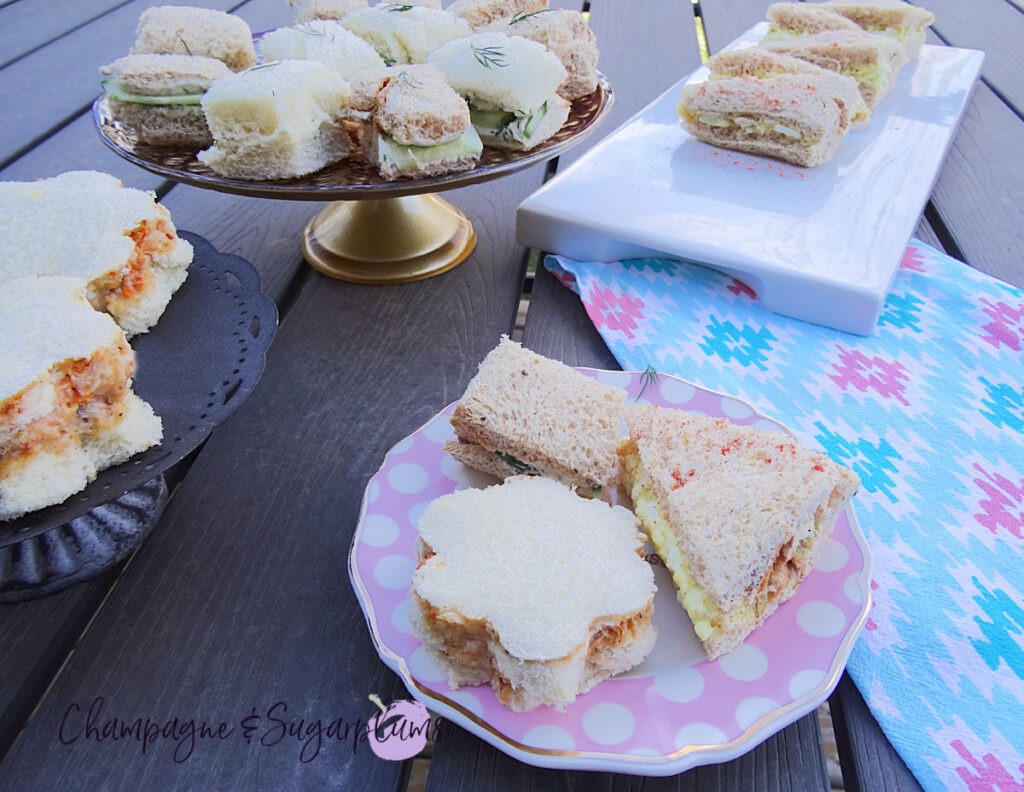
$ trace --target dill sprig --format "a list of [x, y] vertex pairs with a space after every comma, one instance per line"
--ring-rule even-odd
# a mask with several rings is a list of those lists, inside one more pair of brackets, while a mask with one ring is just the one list
[[503, 48], [497, 46], [483, 47], [477, 47], [471, 44], [471, 49], [475, 58], [480, 65], [488, 69], [492, 67], [504, 68], [508, 65]]
[[641, 387], [634, 400], [638, 402], [648, 387], [657, 384], [660, 375], [652, 365], [650, 363], [641, 374]]
[[549, 8], [550, 9], [542, 9], [530, 12], [519, 11], [510, 20], [508, 24], [512, 25], [539, 14], [554, 10]]

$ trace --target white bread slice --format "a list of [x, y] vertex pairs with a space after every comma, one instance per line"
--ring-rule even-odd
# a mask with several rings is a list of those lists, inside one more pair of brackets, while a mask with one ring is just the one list
[[763, 78], [740, 76], [687, 84], [682, 87], [678, 111], [685, 128], [696, 140], [716, 146], [777, 159], [804, 167], [815, 167], [829, 161], [845, 132], [844, 115], [825, 81], [815, 75], [795, 74], [780, 74]]
[[924, 44], [926, 30], [935, 20], [934, 14], [927, 10], [898, 0], [862, 0], [858, 2], [850, 2], [846, 0], [826, 0], [824, 7], [852, 21], [867, 31], [891, 36], [901, 43], [910, 59], [916, 58]]
[[319, 62], [304, 60], [271, 61], [215, 82], [202, 98], [202, 106], [215, 141], [214, 146], [198, 153], [198, 160], [218, 173], [231, 178], [257, 181], [297, 177], [311, 173], [346, 157], [350, 150], [350, 139], [340, 122], [348, 106], [351, 87], [335, 71]]
[[448, 42], [430, 55], [427, 61], [440, 69], [452, 86], [476, 108], [484, 110], [494, 109], [507, 111], [519, 116], [529, 115], [556, 94], [557, 90], [567, 76], [559, 59], [541, 44], [519, 36], [513, 37], [497, 32], [485, 32]]
[[902, 45], [890, 37], [858, 30], [830, 30], [783, 40], [773, 41], [763, 40], [760, 46], [774, 52], [798, 58], [838, 73], [852, 77], [857, 81], [866, 105], [873, 109], [891, 91], [898, 73], [908, 60]]
[[214, 81], [232, 73], [222, 61], [210, 57], [172, 54], [136, 54], [123, 57], [99, 69], [102, 85], [107, 94], [111, 115], [141, 142], [153, 145], [172, 145], [199, 148], [210, 144], [212, 139], [200, 102], [201, 96]]
[[353, 33], [361, 37], [373, 46], [388, 65], [426, 62], [429, 54], [446, 42], [468, 35], [472, 32], [468, 23], [447, 11], [426, 7], [395, 3], [358, 10], [346, 15], [342, 20], [342, 24]]
[[165, 6], [152, 6], [141, 13], [137, 26], [135, 42], [131, 53], [157, 53], [207, 56], [221, 60], [233, 71], [239, 71], [253, 65], [257, 60], [250, 27], [242, 18], [223, 11], [189, 6]]
[[[564, 364], [525, 349], [504, 335], [497, 346], [485, 357], [450, 418], [459, 442], [449, 441], [444, 448], [463, 462], [492, 474], [538, 472], [578, 489], [581, 494], [610, 498], [619, 481], [616, 449], [627, 395], [624, 390], [589, 377]], [[487, 458], [499, 460], [502, 464], [488, 463]]]
[[264, 59], [268, 61], [293, 59], [318, 61], [337, 71], [342, 78], [348, 80], [359, 70], [382, 67], [385, 62], [371, 45], [335, 20], [311, 20], [289, 27], [280, 28], [268, 32], [259, 40], [258, 47]]
[[82, 279], [60, 276], [39, 276], [10, 280], [0, 290], [0, 314], [5, 320], [0, 339], [0, 451], [0, 521], [61, 502], [86, 486], [102, 469], [120, 462], [162, 440], [162, 425], [152, 408], [130, 390], [135, 360], [124, 333], [110, 317], [93, 309], [86, 299], [86, 283]]
[[852, 78], [823, 68], [812, 63], [755, 46], [743, 49], [722, 51], [710, 57], [706, 64], [709, 71], [709, 79], [744, 76], [748, 77], [765, 78], [783, 74], [816, 75], [819, 81], [828, 86], [835, 101], [839, 104], [842, 116], [841, 126], [844, 132], [852, 124], [866, 123], [870, 118], [870, 111], [863, 99], [857, 82]]
[[531, 13], [525, 13], [512, 17], [502, 31], [511, 36], [521, 36], [541, 44], [559, 58], [568, 75], [557, 90], [558, 95], [570, 102], [590, 94], [597, 88], [599, 51], [596, 39], [583, 12], [567, 9], [549, 9]]
[[549, 4], [549, 0], [454, 0], [448, 7], [448, 11], [466, 20], [476, 32], [500, 22], [504, 23], [515, 17], [533, 13], [546, 9]]
[[414, 633], [445, 670], [451, 687], [489, 683], [508, 708], [524, 712], [545, 705], [561, 709], [599, 682], [642, 662], [653, 647], [656, 633], [651, 621], [655, 588], [652, 568], [646, 563], [636, 518], [625, 508], [578, 497], [560, 483], [538, 477], [518, 476], [482, 490], [462, 490], [439, 498], [427, 506], [419, 520], [420, 562], [413, 576], [409, 617]]
[[52, 178], [31, 182], [0, 182], [0, 248], [5, 252], [0, 259], [0, 283], [25, 275], [68, 275], [88, 281], [88, 297], [93, 306], [110, 314], [130, 336], [146, 331], [156, 324], [175, 291], [184, 282], [193, 254], [192, 245], [178, 237], [168, 210], [156, 201], [152, 193], [123, 186], [115, 176], [94, 171], [70, 171]]
[[824, 539], [831, 533], [838, 514], [859, 487], [858, 475], [821, 454], [802, 447], [784, 434], [754, 429], [676, 409], [636, 405], [627, 410], [628, 437], [620, 446], [624, 480], [637, 514], [654, 547], [672, 573], [679, 599], [689, 614], [709, 660], [734, 649], [792, 595], [815, 564]]

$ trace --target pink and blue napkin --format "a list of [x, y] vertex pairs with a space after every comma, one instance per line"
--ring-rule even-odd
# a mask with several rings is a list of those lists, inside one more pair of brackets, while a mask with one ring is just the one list
[[804, 442], [859, 472], [863, 484], [854, 505], [874, 558], [873, 604], [866, 626], [850, 657], [847, 669], [888, 738], [926, 790], [1024, 790], [1024, 292], [978, 272], [921, 243], [911, 241], [873, 336], [851, 335], [767, 312], [750, 289], [727, 275], [699, 266], [658, 258], [602, 263], [548, 256], [545, 266], [580, 297], [588, 314], [623, 369], [661, 371], [746, 400], [762, 412], [787, 424]]

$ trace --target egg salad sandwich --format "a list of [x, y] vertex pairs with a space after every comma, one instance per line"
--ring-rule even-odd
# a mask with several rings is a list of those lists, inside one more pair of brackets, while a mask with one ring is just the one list
[[189, 6], [176, 6], [167, 5], [150, 7], [141, 14], [137, 25], [135, 42], [131, 50], [132, 54], [179, 54], [211, 57], [221, 60], [233, 71], [239, 71], [256, 64], [256, 55], [251, 29], [243, 19], [223, 11]]
[[404, 3], [387, 3], [352, 12], [340, 21], [347, 29], [364, 39], [374, 47], [387, 65], [425, 62], [429, 54], [447, 41], [468, 35], [472, 32], [468, 23], [448, 11]]
[[697, 140], [714, 146], [772, 158], [803, 167], [815, 167], [829, 161], [849, 127], [849, 116], [836, 100], [830, 80], [811, 74], [779, 73], [764, 77], [746, 76], [728, 77], [683, 85], [677, 110], [685, 130]]
[[135, 361], [125, 334], [109, 316], [94, 309], [86, 299], [86, 283], [81, 279], [63, 276], [30, 276], [7, 281], [0, 288], [0, 315], [3, 319], [0, 347], [0, 520], [7, 520], [62, 502], [85, 487], [100, 471], [162, 441], [162, 424], [150, 406], [131, 390]]
[[293, 26], [275, 29], [264, 34], [258, 43], [258, 48], [265, 61], [287, 60], [293, 59], [318, 61], [332, 68], [343, 78], [347, 80], [355, 73], [361, 70], [383, 66], [384, 62], [378, 53], [368, 42], [351, 32], [336, 20], [310, 20]]
[[766, 14], [769, 25], [764, 41], [788, 40], [806, 35], [811, 35], [827, 31], [842, 30], [861, 30], [857, 24], [819, 3], [795, 2], [777, 2], [769, 5]]
[[101, 84], [108, 99], [111, 116], [139, 141], [150, 145], [200, 148], [210, 145], [212, 138], [200, 102], [202, 96], [214, 81], [232, 73], [222, 61], [210, 57], [172, 54], [137, 54], [123, 57], [100, 68]]
[[156, 324], [177, 288], [185, 281], [193, 255], [192, 246], [178, 235], [168, 210], [149, 192], [123, 186], [115, 176], [94, 171], [70, 171], [54, 177], [30, 182], [0, 182], [0, 291], [9, 280], [28, 275], [69, 275], [86, 281], [86, 297], [96, 309], [109, 313], [130, 336], [145, 332]]
[[549, 0], [454, 0], [448, 7], [448, 11], [465, 20], [470, 24], [474, 31], [479, 31], [492, 26], [496, 23], [506, 23], [514, 17], [530, 14], [547, 9], [549, 4]]
[[485, 32], [448, 42], [430, 55], [428, 62], [439, 68], [454, 88], [469, 101], [472, 120], [485, 146], [516, 150], [532, 150], [557, 133], [568, 118], [571, 104], [556, 93], [568, 76], [558, 57], [541, 44], [523, 37], [496, 32]]
[[833, 98], [840, 107], [842, 118], [841, 126], [844, 132], [850, 125], [865, 123], [870, 119], [870, 112], [860, 92], [858, 84], [853, 78], [830, 71], [812, 63], [755, 46], [737, 50], [722, 51], [710, 57], [707, 62], [710, 80], [734, 77], [751, 77], [763, 79], [785, 74], [804, 75], [813, 75], [819, 83], [828, 86]]
[[891, 36], [901, 43], [908, 57], [912, 59], [919, 54], [925, 40], [926, 30], [934, 21], [934, 14], [922, 8], [897, 0], [861, 0], [861, 2], [850, 2], [846, 0], [826, 0], [824, 7], [852, 21], [866, 31]]
[[856, 80], [866, 104], [873, 110], [891, 90], [898, 74], [907, 61], [905, 50], [894, 38], [858, 30], [831, 30], [778, 41], [762, 41], [760, 46], [777, 53], [799, 58]]
[[583, 495], [610, 499], [618, 484], [619, 475], [616, 451], [627, 394], [624, 390], [590, 377], [560, 362], [538, 355], [503, 335], [497, 347], [487, 354], [449, 418], [458, 440], [446, 442], [445, 450], [462, 463], [500, 478], [521, 474], [538, 474], [557, 479]]
[[642, 663], [654, 646], [656, 631], [651, 621], [655, 588], [653, 570], [643, 557], [643, 542], [634, 514], [622, 507], [582, 498], [557, 482], [539, 477], [517, 476], [485, 489], [465, 489], [431, 501], [418, 520], [418, 563], [411, 582], [409, 620], [414, 634], [443, 669], [451, 687], [489, 684], [503, 705], [521, 713], [544, 705], [560, 710], [600, 682]]
[[230, 178], [253, 181], [293, 178], [312, 173], [347, 157], [351, 149], [351, 139], [341, 122], [348, 110], [351, 86], [336, 71], [320, 62], [305, 60], [269, 61], [215, 82], [202, 98], [202, 104], [214, 141], [213, 146], [198, 153], [198, 160], [220, 175]]
[[502, 32], [512, 36], [520, 36], [540, 43], [559, 58], [568, 75], [556, 91], [558, 95], [570, 102], [590, 94], [597, 88], [599, 51], [596, 38], [591, 29], [585, 15], [581, 12], [568, 9], [543, 9], [538, 11], [517, 13], [503, 25]]
[[476, 166], [483, 149], [482, 142], [470, 122], [469, 109], [464, 99], [456, 93], [437, 69], [427, 64], [410, 64], [367, 70], [356, 74], [352, 80], [352, 113], [362, 115], [364, 122], [361, 128], [362, 149], [367, 160], [374, 164], [385, 179], [430, 177], [468, 169]]
[[678, 599], [689, 615], [709, 661], [736, 648], [792, 595], [814, 566], [824, 540], [831, 534], [837, 516], [859, 487], [858, 475], [821, 454], [802, 447], [787, 436], [675, 409], [636, 404], [627, 410], [628, 437], [620, 445], [624, 484], [631, 497], [634, 510], [658, 555], [672, 574]]

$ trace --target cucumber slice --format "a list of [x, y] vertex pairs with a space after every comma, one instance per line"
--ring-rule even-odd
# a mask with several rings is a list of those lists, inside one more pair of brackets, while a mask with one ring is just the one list
[[499, 110], [483, 110], [471, 108], [470, 113], [471, 121], [473, 125], [487, 129], [499, 129], [507, 125], [514, 119], [514, 115], [510, 112]]
[[534, 133], [547, 114], [548, 108], [546, 100], [537, 110], [532, 113], [523, 126], [523, 136], [527, 139], [531, 138]]
[[125, 102], [130, 102], [151, 105], [199, 105], [203, 94], [182, 94], [162, 96], [139, 95], [124, 91], [109, 81], [103, 81], [101, 85], [105, 93], [115, 99]]

